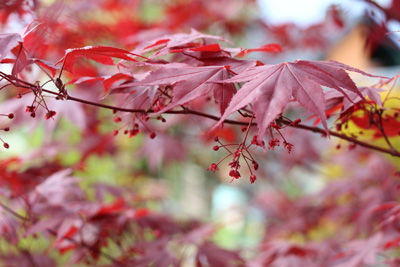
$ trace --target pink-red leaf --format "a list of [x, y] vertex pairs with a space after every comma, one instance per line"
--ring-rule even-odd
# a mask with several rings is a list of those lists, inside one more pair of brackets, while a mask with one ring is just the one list
[[107, 93], [111, 86], [113, 86], [117, 81], [124, 80], [130, 80], [134, 78], [130, 75], [122, 73], [118, 73], [116, 74], [115, 74], [110, 77], [104, 79], [103, 81], [103, 85], [105, 90], [104, 93]]
[[283, 63], [276, 65], [267, 65], [251, 68], [228, 80], [223, 83], [232, 83], [247, 82], [238, 92], [233, 98], [217, 125], [221, 124], [227, 117], [227, 116], [249, 104], [252, 104], [259, 130], [258, 137], [261, 140], [268, 126], [284, 109], [292, 97], [320, 119], [327, 133], [328, 129], [326, 122], [325, 107], [325, 100], [323, 86], [332, 88], [347, 96], [344, 89], [355, 93], [362, 98], [364, 98], [360, 91], [348, 75], [345, 70], [353, 71], [365, 75], [373, 77], [378, 77], [366, 73], [362, 71], [334, 61], [319, 62], [315, 61], [297, 61], [293, 63]]
[[73, 66], [78, 58], [87, 58], [102, 64], [107, 65], [114, 65], [114, 61], [113, 58], [117, 58], [126, 60], [131, 61], [137, 61], [131, 56], [137, 56], [142, 57], [132, 53], [126, 50], [118, 48], [105, 46], [86, 46], [86, 47], [71, 49], [66, 50], [65, 56], [56, 63], [58, 64], [63, 62], [63, 68], [72, 72]]
[[10, 34], [0, 34], [0, 60], [4, 59], [11, 50], [13, 48], [23, 41], [20, 35], [16, 33], [12, 33]]
[[232, 84], [224, 85], [226, 84], [215, 83], [221, 81], [230, 77], [229, 66], [192, 67], [192, 66], [181, 64], [175, 64], [171, 67], [168, 65], [152, 72], [142, 81], [134, 83], [128, 83], [123, 86], [162, 85], [175, 84], [173, 92], [173, 99], [171, 103], [159, 112], [161, 113], [200, 97], [208, 94], [213, 90], [216, 101], [219, 103], [221, 112], [223, 112], [228, 104], [233, 95], [236, 90]]
[[267, 45], [263, 45], [257, 48], [249, 49], [245, 49], [236, 55], [238, 57], [243, 57], [252, 52], [282, 52], [282, 49], [280, 45], [278, 44], [265, 44]]

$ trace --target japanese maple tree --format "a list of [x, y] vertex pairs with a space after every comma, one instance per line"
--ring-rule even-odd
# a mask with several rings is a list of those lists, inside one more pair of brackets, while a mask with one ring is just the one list
[[[376, 264], [399, 265], [400, 220], [399, 187], [400, 129], [399, 100], [396, 84], [399, 74], [393, 77], [375, 74], [335, 61], [300, 60], [272, 64], [262, 56], [282, 53], [295, 47], [283, 27], [272, 32], [282, 40], [282, 46], [275, 42], [243, 48], [234, 44], [253, 27], [262, 23], [253, 12], [257, 7], [254, 1], [139, 1], [134, 0], [56, 1], [50, 5], [37, 1], [7, 1], [0, 4], [0, 39], [1, 141], [3, 145], [0, 169], [0, 260], [4, 266], [53, 266], [86, 264], [96, 266], [370, 266]], [[230, 251], [214, 238], [220, 227], [207, 220], [181, 219], [161, 210], [168, 193], [157, 187], [146, 190], [146, 182], [151, 175], [163, 177], [167, 163], [176, 162], [182, 166], [189, 159], [202, 166], [205, 175], [214, 180], [219, 177], [227, 183], [245, 185], [253, 194], [251, 204], [264, 215], [263, 236], [257, 246], [248, 250], [242, 246]], [[326, 22], [305, 31], [302, 48], [324, 47], [323, 33], [327, 23], [339, 28], [344, 28], [339, 9], [330, 8]], [[308, 192], [302, 181], [284, 178], [296, 169], [325, 176], [325, 187]], [[398, 1], [392, 0], [392, 6], [386, 9], [371, 1], [367, 1], [386, 15], [386, 19], [399, 19]], [[356, 84], [354, 75], [365, 77], [370, 84]], [[322, 34], [318, 42], [309, 37], [316, 33]], [[111, 172], [103, 174], [108, 161]], [[378, 36], [373, 30], [370, 38]]]

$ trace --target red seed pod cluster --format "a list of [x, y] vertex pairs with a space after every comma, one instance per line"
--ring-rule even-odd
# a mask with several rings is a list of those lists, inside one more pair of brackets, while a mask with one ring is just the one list
[[48, 112], [47, 112], [46, 116], [46, 120], [48, 120], [56, 115], [56, 112], [51, 110]]
[[211, 165], [207, 170], [211, 170], [214, 174], [215, 172], [215, 171], [219, 170], [217, 164], [213, 163]]
[[238, 170], [237, 169], [233, 169], [229, 172], [229, 176], [230, 176], [236, 179], [239, 179], [241, 176]]

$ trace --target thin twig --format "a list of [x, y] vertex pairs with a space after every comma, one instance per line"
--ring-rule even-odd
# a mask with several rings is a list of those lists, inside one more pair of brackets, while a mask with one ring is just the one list
[[[346, 135], [337, 133], [332, 131], [328, 131], [330, 135], [356, 144], [364, 147], [384, 153], [389, 154], [395, 157], [400, 157], [400, 152], [391, 149], [387, 149], [364, 142], [348, 136]], [[150, 109], [149, 110], [139, 109], [132, 109], [122, 108], [114, 106], [93, 102], [69, 96], [67, 100], [75, 101], [90, 105], [108, 109], [113, 110], [132, 113], [154, 113], [154, 111]], [[218, 121], [220, 120], [220, 117], [189, 109], [184, 111], [180, 110], [170, 110], [163, 113], [168, 114], [189, 114], [203, 117]], [[295, 126], [289, 122], [281, 119], [280, 123], [281, 122], [288, 126], [300, 129], [308, 130], [313, 132], [320, 133], [326, 135], [327, 133], [324, 129], [316, 127], [299, 124]], [[232, 120], [223, 120], [227, 124], [249, 126], [248, 122], [244, 122]], [[58, 93], [44, 89], [42, 91], [53, 94], [58, 95]], [[249, 125], [254, 126], [258, 124], [254, 122]]]

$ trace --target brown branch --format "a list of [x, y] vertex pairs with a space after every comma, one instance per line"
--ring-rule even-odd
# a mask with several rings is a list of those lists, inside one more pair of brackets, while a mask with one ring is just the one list
[[[391, 149], [387, 149], [367, 143], [348, 136], [343, 134], [340, 134], [329, 130], [329, 134], [336, 137], [353, 143], [363, 147], [384, 153], [389, 154], [395, 157], [400, 157], [400, 152]], [[296, 126], [290, 126], [297, 128], [311, 131], [316, 133], [320, 133], [326, 135], [326, 131], [323, 129], [316, 127], [314, 127], [300, 124]]]
[[[41, 91], [58, 96], [62, 99], [70, 100], [97, 107], [113, 110], [124, 112], [133, 113], [143, 113], [145, 114], [154, 113], [154, 110], [150, 109], [146, 110], [142, 109], [131, 109], [118, 107], [90, 101], [63, 94], [45, 89]], [[332, 131], [328, 131], [330, 135], [353, 143], [363, 147], [384, 153], [389, 154], [395, 157], [400, 157], [400, 152], [394, 149], [395, 148], [388, 149], [373, 145], [356, 139], [343, 134], [340, 134]], [[205, 113], [188, 109], [183, 110], [170, 110], [163, 113], [168, 114], [183, 114], [185, 115], [190, 114], [211, 119], [216, 121], [220, 121], [220, 117]], [[1, 76], [16, 86], [26, 88], [32, 88], [33, 85], [29, 83], [14, 77], [11, 78], [10, 76], [0, 72], [0, 76]], [[307, 130], [314, 132], [323, 134], [327, 134], [325, 130], [317, 127], [314, 127], [301, 124], [294, 126], [289, 122], [281, 119], [281, 122], [291, 127]], [[249, 125], [248, 122], [244, 122], [232, 120], [224, 120], [224, 123], [228, 124], [237, 125], [241, 125], [245, 126]], [[21, 82], [28, 86], [23, 86], [19, 84], [14, 84], [13, 78], [17, 83]], [[256, 123], [251, 123], [251, 126], [256, 126]]]
[[[363, 147], [384, 153], [389, 154], [395, 157], [400, 157], [400, 152], [394, 149], [388, 149], [373, 145], [356, 139], [348, 136], [344, 134], [337, 133], [333, 131], [328, 131], [330, 135], [353, 143]], [[99, 103], [68, 96], [66, 100], [70, 100], [102, 108], [124, 112], [133, 113], [155, 113], [152, 109], [147, 110], [141, 109], [131, 109], [118, 107]], [[220, 117], [205, 113], [193, 110], [187, 109], [185, 110], [170, 110], [163, 113], [168, 114], [182, 114], [186, 115], [189, 114], [207, 118], [217, 121], [219, 121]], [[279, 121], [291, 127], [292, 127], [326, 135], [327, 133], [324, 129], [316, 127], [300, 124], [295, 126], [291, 125], [291, 122], [284, 120]], [[232, 120], [226, 120], [223, 122], [227, 124], [248, 126], [250, 124], [248, 122], [244, 122]], [[56, 95], [63, 96], [58, 93], [44, 89], [41, 91]], [[251, 123], [251, 126], [256, 126], [258, 123]]]

